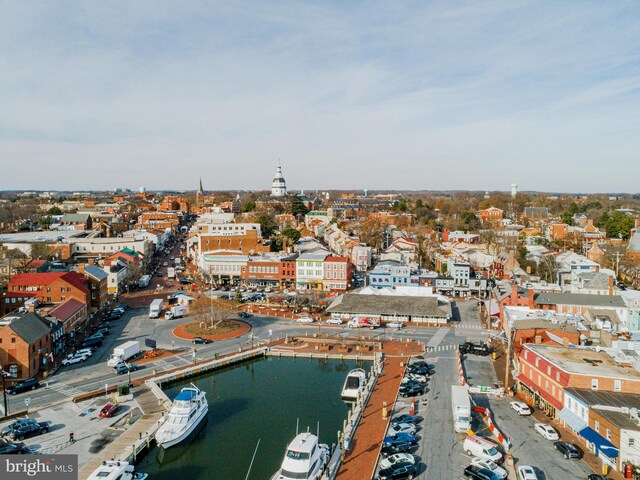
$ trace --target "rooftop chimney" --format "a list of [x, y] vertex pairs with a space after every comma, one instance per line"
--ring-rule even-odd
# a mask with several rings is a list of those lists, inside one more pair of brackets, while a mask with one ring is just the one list
[[614, 277], [610, 276], [609, 277], [609, 294], [611, 297], [614, 293]]

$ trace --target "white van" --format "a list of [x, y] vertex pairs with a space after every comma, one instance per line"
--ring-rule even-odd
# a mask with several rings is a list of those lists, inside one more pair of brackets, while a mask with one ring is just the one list
[[490, 460], [499, 464], [502, 461], [503, 457], [494, 443], [482, 437], [475, 435], [471, 435], [466, 437], [463, 443], [463, 449], [467, 454], [472, 456]]

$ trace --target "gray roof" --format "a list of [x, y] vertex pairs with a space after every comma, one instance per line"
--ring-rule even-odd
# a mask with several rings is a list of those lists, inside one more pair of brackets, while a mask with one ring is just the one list
[[75, 213], [77, 214], [64, 214], [61, 219], [60, 221], [61, 223], [72, 222], [86, 222], [89, 218], [90, 220], [90, 215], [86, 213], [85, 214], [81, 214]]
[[450, 314], [450, 305], [439, 306], [437, 298], [433, 297], [421, 297], [394, 295], [368, 295], [350, 294], [348, 293], [338, 296], [326, 310], [330, 313], [359, 314], [380, 315], [395, 315], [439, 318], [443, 318]]
[[99, 281], [100, 281], [108, 277], [108, 274], [102, 269], [94, 265], [86, 265], [85, 268], [85, 272]]
[[555, 323], [543, 318], [533, 318], [529, 319], [520, 319], [512, 321], [516, 330], [533, 329], [559, 330], [576, 333], [579, 331], [573, 326], [566, 323]]
[[614, 307], [625, 307], [625, 304], [622, 298], [618, 295], [611, 296], [607, 295], [573, 294], [575, 293], [544, 293], [535, 293], [535, 302], [540, 305], [578, 305], [591, 306]]
[[640, 409], [640, 396], [635, 394], [586, 389], [566, 388], [565, 392], [578, 399], [593, 408], [594, 412], [610, 421], [622, 429], [639, 431], [640, 427], [636, 422], [632, 420], [629, 414], [615, 411], [611, 411], [598, 408], [599, 406], [621, 408], [635, 408]]
[[51, 332], [51, 327], [45, 319], [33, 312], [29, 312], [12, 321], [8, 326], [29, 345], [32, 345]]

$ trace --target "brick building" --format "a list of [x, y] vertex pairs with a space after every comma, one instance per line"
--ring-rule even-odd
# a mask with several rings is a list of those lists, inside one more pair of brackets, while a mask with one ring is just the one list
[[52, 323], [32, 311], [22, 315], [15, 316], [11, 315], [0, 318], [0, 364], [4, 370], [12, 374], [16, 380], [31, 377], [38, 373], [51, 352], [51, 337]]
[[517, 380], [519, 393], [529, 403], [537, 406], [553, 418], [564, 407], [564, 388], [579, 388], [600, 391], [640, 394], [640, 372], [620, 366], [605, 352], [580, 348], [527, 344], [520, 351]]
[[48, 316], [53, 318], [58, 322], [62, 324], [64, 329], [64, 333], [68, 334], [76, 331], [79, 326], [88, 318], [88, 305], [73, 298], [70, 298], [48, 312]]
[[77, 272], [65, 272], [31, 273], [14, 275], [10, 281], [5, 295], [3, 296], [1, 306], [3, 314], [13, 311], [21, 307], [27, 299], [34, 298], [44, 304], [52, 304], [61, 303], [70, 298], [74, 298], [88, 305], [90, 304], [90, 293], [87, 279]]
[[154, 212], [152, 211], [143, 213], [138, 217], [138, 221], [135, 226], [135, 229], [143, 230], [154, 229], [169, 229], [175, 233], [180, 222], [180, 215], [175, 212]]
[[84, 276], [87, 280], [90, 293], [90, 310], [95, 311], [99, 310], [108, 304], [108, 274], [100, 268], [94, 265], [78, 264], [78, 272]]

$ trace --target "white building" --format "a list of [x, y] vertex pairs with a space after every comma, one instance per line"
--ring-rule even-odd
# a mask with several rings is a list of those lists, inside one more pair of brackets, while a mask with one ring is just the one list
[[287, 192], [286, 187], [286, 183], [282, 173], [281, 165], [277, 165], [276, 174], [272, 182], [271, 196], [276, 197], [281, 197], [285, 196]]
[[304, 253], [299, 256], [296, 261], [296, 288], [300, 290], [323, 290], [324, 268], [324, 261], [330, 252], [317, 251], [312, 253]]

